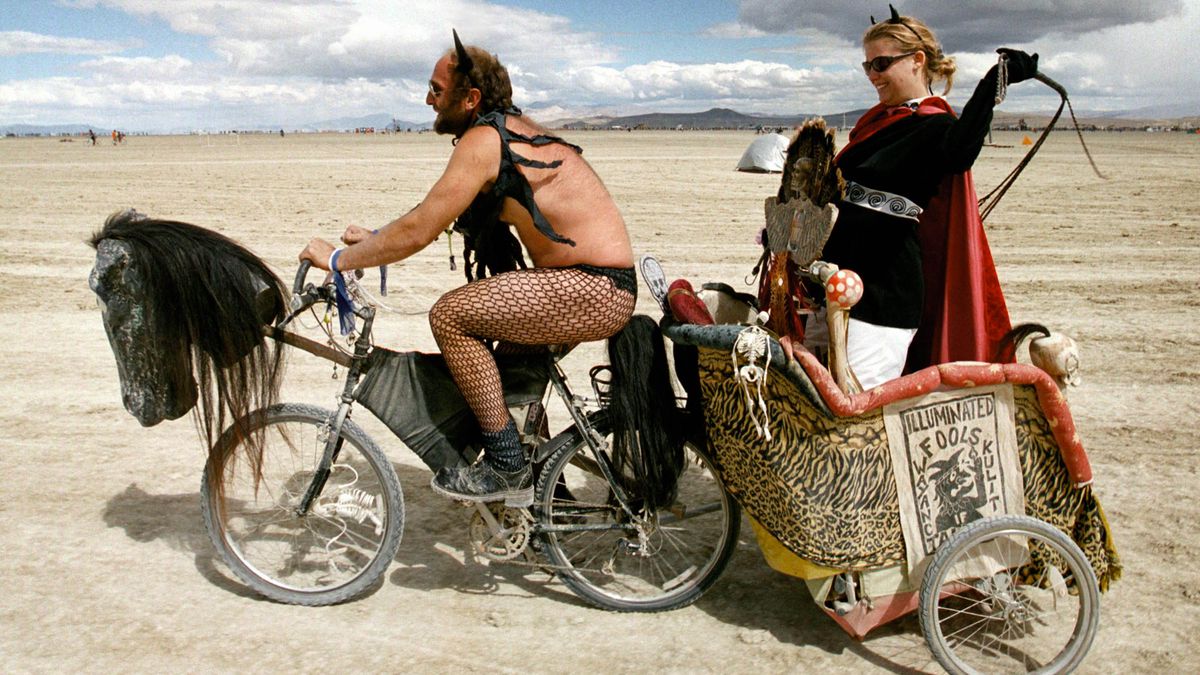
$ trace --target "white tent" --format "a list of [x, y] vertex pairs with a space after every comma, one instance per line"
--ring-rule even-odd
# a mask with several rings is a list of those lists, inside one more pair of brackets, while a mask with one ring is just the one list
[[736, 168], [740, 171], [766, 173], [775, 173], [782, 172], [787, 148], [790, 142], [790, 137], [777, 133], [759, 136], [747, 147], [738, 163]]

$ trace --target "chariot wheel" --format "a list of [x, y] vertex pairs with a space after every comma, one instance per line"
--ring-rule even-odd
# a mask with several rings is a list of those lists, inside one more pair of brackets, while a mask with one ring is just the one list
[[[736, 546], [740, 523], [740, 508], [724, 488], [709, 457], [698, 447], [688, 442], [684, 447], [685, 462], [675, 502], [632, 522], [616, 502], [611, 484], [605, 479], [586, 440], [573, 428], [567, 441], [547, 459], [538, 480], [534, 504], [544, 551], [561, 580], [575, 593], [598, 607], [619, 611], [655, 612], [678, 608], [695, 602], [718, 579]], [[604, 448], [611, 440], [605, 414], [594, 416], [592, 425], [605, 437]]]
[[938, 662], [950, 673], [981, 673], [1010, 672], [1063, 673], [1075, 669], [1084, 659], [1097, 632], [1099, 620], [1099, 590], [1096, 577], [1082, 550], [1067, 535], [1048, 523], [1026, 516], [1005, 515], [981, 519], [962, 528], [937, 550], [921, 582], [919, 617], [925, 639]]
[[392, 465], [365, 431], [348, 419], [341, 424], [341, 444], [324, 485], [303, 515], [297, 509], [310, 485], [325, 450], [333, 413], [311, 405], [282, 404], [250, 414], [250, 429], [263, 432], [261, 480], [257, 481], [241, 439], [228, 429], [218, 441], [221, 466], [207, 466], [201, 488], [201, 505], [206, 528], [216, 549], [231, 571], [257, 593], [279, 602], [314, 606], [332, 604], [352, 599], [376, 584], [393, 559], [401, 541], [404, 519], [403, 495]]

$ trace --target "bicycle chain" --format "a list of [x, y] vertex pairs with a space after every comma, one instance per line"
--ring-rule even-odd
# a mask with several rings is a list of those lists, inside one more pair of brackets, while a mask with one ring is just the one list
[[[474, 551], [475, 555], [486, 559], [490, 562], [532, 568], [553, 575], [560, 571], [589, 572], [603, 574], [612, 574], [611, 570], [607, 570], [603, 567], [591, 568], [584, 568], [566, 565], [557, 565], [545, 559], [538, 550], [544, 541], [544, 535], [529, 530], [525, 544], [519, 552], [513, 554], [511, 558], [503, 559], [497, 559], [477, 550]], [[523, 518], [527, 518], [536, 525], [537, 521], [527, 508], [521, 508]], [[473, 540], [473, 544], [479, 543]]]

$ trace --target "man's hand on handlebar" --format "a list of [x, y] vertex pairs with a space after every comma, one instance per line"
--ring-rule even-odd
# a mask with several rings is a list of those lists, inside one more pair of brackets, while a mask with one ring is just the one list
[[347, 245], [352, 245], [368, 238], [374, 233], [370, 230], [356, 225], [349, 225], [341, 236], [341, 241]]
[[306, 260], [312, 262], [313, 266], [323, 270], [329, 271], [328, 261], [330, 256], [335, 249], [335, 247], [324, 240], [319, 238], [313, 238], [299, 255], [299, 260], [303, 261]]
[[[329, 257], [336, 247], [321, 238], [313, 238], [299, 256], [299, 260], [308, 260], [312, 262], [314, 267], [328, 271], [328, 265]], [[341, 241], [346, 245], [353, 245], [374, 235], [371, 230], [355, 225], [349, 225], [341, 236]]]

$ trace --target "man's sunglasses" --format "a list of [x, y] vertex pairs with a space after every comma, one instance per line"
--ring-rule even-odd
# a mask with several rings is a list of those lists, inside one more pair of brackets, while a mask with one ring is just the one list
[[898, 55], [890, 56], [879, 56], [874, 58], [869, 61], [865, 61], [861, 64], [865, 74], [869, 75], [873, 71], [877, 73], [881, 73], [888, 70], [896, 61], [918, 53], [914, 51]]
[[[428, 89], [429, 94], [435, 98], [441, 97], [445, 90], [430, 82]], [[452, 88], [452, 89], [462, 91], [468, 91], [473, 88], [478, 88], [473, 85], [468, 75], [466, 83]]]

